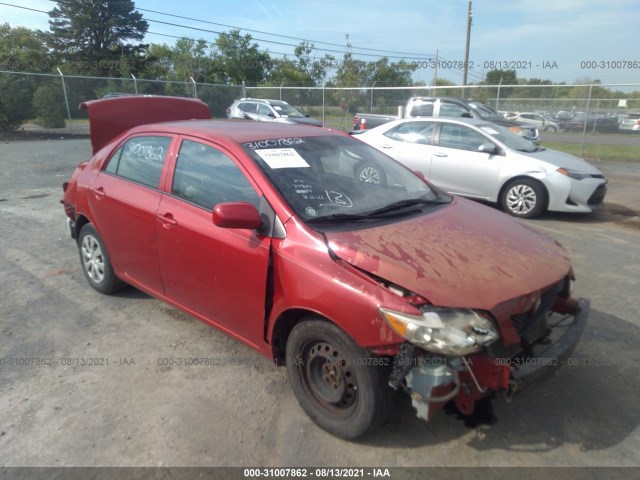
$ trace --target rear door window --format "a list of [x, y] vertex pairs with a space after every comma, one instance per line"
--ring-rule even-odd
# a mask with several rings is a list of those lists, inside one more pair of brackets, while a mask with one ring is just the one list
[[164, 160], [172, 140], [171, 137], [157, 136], [142, 136], [129, 139], [119, 148], [109, 161], [105, 169], [106, 172], [114, 174], [118, 176], [152, 188], [158, 188], [158, 185]]

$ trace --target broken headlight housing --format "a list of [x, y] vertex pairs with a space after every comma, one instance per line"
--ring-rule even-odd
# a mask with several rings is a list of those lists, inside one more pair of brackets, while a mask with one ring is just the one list
[[460, 356], [474, 353], [498, 339], [499, 334], [492, 321], [480, 315], [476, 311], [469, 309], [443, 308], [425, 306], [421, 308], [422, 315], [413, 315], [380, 307], [379, 311], [385, 320], [393, 329], [397, 333], [413, 344], [435, 354]]

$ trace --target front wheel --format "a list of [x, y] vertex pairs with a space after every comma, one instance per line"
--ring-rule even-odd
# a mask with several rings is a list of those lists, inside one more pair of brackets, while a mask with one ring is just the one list
[[505, 187], [501, 196], [501, 203], [504, 210], [511, 215], [522, 218], [532, 218], [541, 214], [546, 209], [546, 200], [547, 196], [544, 186], [534, 179], [515, 179]]
[[125, 283], [120, 280], [114, 273], [108, 254], [102, 241], [92, 224], [85, 224], [81, 230], [78, 239], [79, 252], [84, 274], [90, 286], [99, 292], [105, 294], [111, 293], [124, 287]]
[[288, 339], [286, 349], [286, 361], [289, 383], [300, 405], [310, 418], [321, 427], [334, 435], [344, 439], [354, 439], [382, 424], [392, 410], [396, 392], [388, 386], [389, 369], [387, 364], [388, 358], [374, 356], [367, 350], [360, 347], [343, 331], [334, 324], [311, 317], [295, 325]]

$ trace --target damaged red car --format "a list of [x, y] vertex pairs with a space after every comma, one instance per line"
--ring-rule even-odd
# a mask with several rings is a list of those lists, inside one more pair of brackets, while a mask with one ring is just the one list
[[[451, 401], [463, 414], [473, 413], [475, 403], [499, 391], [511, 396], [560, 366], [571, 353], [585, 328], [590, 302], [572, 297], [573, 272], [567, 252], [557, 243], [493, 208], [446, 194], [389, 157], [358, 140], [329, 129], [271, 123], [210, 120], [208, 107], [198, 100], [160, 97], [127, 97], [85, 102], [91, 120], [93, 158], [80, 164], [64, 187], [63, 204], [87, 281], [97, 291], [108, 294], [128, 284], [169, 303], [236, 338], [287, 369], [289, 383], [303, 410], [321, 427], [339, 437], [353, 440], [385, 422], [399, 390], [408, 393], [419, 418], [426, 420]], [[382, 175], [377, 183], [361, 182], [355, 173], [370, 164]]]

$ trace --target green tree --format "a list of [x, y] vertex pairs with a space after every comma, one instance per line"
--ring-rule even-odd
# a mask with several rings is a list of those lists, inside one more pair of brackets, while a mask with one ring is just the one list
[[314, 52], [316, 52], [314, 44], [304, 41], [296, 47], [294, 51], [297, 61], [298, 69], [305, 74], [307, 81], [313, 86], [323, 86], [329, 72], [335, 64], [335, 58], [331, 55], [327, 54], [317, 59]]
[[0, 132], [9, 132], [15, 130], [25, 120], [31, 116], [31, 102], [32, 88], [26, 78], [23, 75], [5, 74], [0, 76]]
[[65, 126], [64, 109], [64, 98], [62, 88], [58, 85], [42, 85], [34, 92], [33, 105], [36, 116], [36, 123], [41, 126], [49, 128], [61, 128]]
[[258, 44], [252, 41], [252, 36], [248, 34], [241, 36], [239, 30], [233, 30], [228, 33], [221, 33], [215, 41], [216, 50], [213, 56], [216, 63], [216, 71], [227, 80], [227, 79], [236, 84], [240, 84], [244, 81], [248, 83], [258, 83], [268, 79], [268, 74], [272, 67], [272, 61], [270, 55], [266, 52], [260, 52], [258, 49]]
[[[352, 54], [348, 50], [345, 54], [335, 74], [334, 83], [337, 87], [365, 87], [367, 80], [367, 62], [353, 58]], [[335, 100], [342, 104], [346, 103], [349, 113], [355, 113], [363, 107], [367, 105], [369, 97], [366, 94], [366, 90], [363, 88], [359, 90], [336, 91], [334, 95]]]
[[142, 40], [148, 28], [148, 24], [136, 9], [132, 0], [64, 0], [49, 12], [50, 33], [47, 37], [48, 43], [67, 63], [66, 70], [92, 74], [100, 74], [119, 75], [121, 70], [120, 58], [124, 57], [134, 64], [126, 64], [136, 71], [140, 70], [140, 62], [144, 60], [140, 55], [146, 50], [147, 45], [128, 42]]
[[12, 28], [8, 23], [0, 24], [0, 70], [9, 70], [25, 72], [43, 73], [50, 72], [55, 64], [51, 54], [44, 44], [45, 34], [38, 30], [32, 30], [22, 27], [16, 27]]

